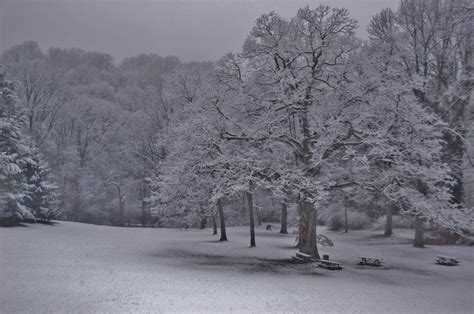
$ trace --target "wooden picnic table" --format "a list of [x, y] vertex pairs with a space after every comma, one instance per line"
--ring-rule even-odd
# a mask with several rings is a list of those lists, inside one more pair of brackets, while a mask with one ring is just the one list
[[297, 252], [295, 256], [292, 256], [292, 258], [295, 262], [302, 263], [309, 263], [314, 262], [313, 256], [299, 252]]
[[326, 260], [317, 260], [318, 267], [324, 268], [332, 270], [338, 270], [342, 269], [342, 267], [340, 263]]
[[441, 265], [454, 266], [458, 265], [459, 264], [459, 260], [457, 258], [453, 257], [438, 255], [436, 258], [436, 263]]
[[379, 258], [367, 257], [357, 257], [359, 258], [359, 262], [357, 262], [361, 265], [376, 266], [382, 266], [383, 264], [383, 259]]

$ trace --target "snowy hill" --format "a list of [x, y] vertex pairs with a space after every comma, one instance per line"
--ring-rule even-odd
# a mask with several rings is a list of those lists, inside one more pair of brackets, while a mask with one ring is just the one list
[[[340, 313], [473, 313], [474, 255], [471, 247], [444, 246], [415, 249], [410, 244], [411, 232], [396, 230], [394, 238], [386, 239], [369, 232], [351, 232], [347, 234], [322, 231], [336, 243], [334, 247], [321, 249], [323, 254], [329, 254], [332, 259], [342, 262], [344, 269], [340, 271], [331, 271], [317, 268], [312, 265], [296, 265], [288, 262], [295, 251], [293, 235], [281, 235], [274, 231], [257, 230], [257, 248], [248, 248], [248, 229], [244, 227], [228, 228], [229, 242], [221, 243], [206, 230], [195, 230], [119, 228], [64, 222], [59, 222], [56, 226], [34, 225], [26, 227], [0, 229], [0, 313], [52, 313], [195, 312], [297, 312]], [[356, 265], [356, 258], [363, 255], [385, 258], [386, 266], [375, 269]], [[434, 257], [439, 254], [455, 256], [461, 260], [461, 266], [447, 267], [434, 264]]]

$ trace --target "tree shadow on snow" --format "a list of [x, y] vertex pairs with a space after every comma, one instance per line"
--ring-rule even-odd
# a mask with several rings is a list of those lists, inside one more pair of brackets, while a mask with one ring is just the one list
[[53, 226], [57, 224], [59, 223], [57, 222], [49, 221], [45, 221], [25, 222], [21, 222], [9, 219], [0, 219], [0, 227], [6, 228], [10, 228], [19, 227], [24, 228], [37, 224]]
[[25, 228], [29, 226], [23, 223], [0, 223], [0, 227], [5, 228], [16, 228], [20, 227], [21, 228]]
[[[320, 276], [325, 274], [313, 264], [297, 264], [290, 258], [282, 258], [276, 259], [252, 257], [240, 257], [220, 255], [192, 252], [180, 249], [168, 249], [152, 256], [173, 260], [173, 265], [196, 270], [223, 271], [233, 271], [243, 273], [262, 273], [286, 275], [295, 274]], [[179, 263], [174, 262], [179, 261]]]

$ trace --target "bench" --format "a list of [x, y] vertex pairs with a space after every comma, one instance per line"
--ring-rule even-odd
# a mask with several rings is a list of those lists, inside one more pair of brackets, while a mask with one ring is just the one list
[[459, 264], [459, 260], [458, 259], [454, 257], [444, 256], [438, 255], [436, 258], [436, 263], [442, 265], [451, 266], [455, 266]]
[[342, 267], [340, 263], [330, 261], [326, 260], [317, 260], [317, 263], [318, 267], [327, 269], [332, 270], [338, 270], [342, 269]]
[[358, 264], [361, 265], [373, 266], [378, 267], [383, 265], [383, 259], [379, 258], [367, 257], [358, 257], [359, 261]]
[[295, 262], [300, 263], [310, 263], [314, 262], [313, 257], [310, 255], [299, 252], [297, 252], [295, 256], [292, 256], [292, 258]]

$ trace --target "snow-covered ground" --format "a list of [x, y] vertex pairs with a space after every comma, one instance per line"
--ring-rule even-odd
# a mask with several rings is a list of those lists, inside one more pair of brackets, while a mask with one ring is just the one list
[[[296, 265], [288, 262], [294, 251], [294, 235], [281, 235], [276, 231], [257, 230], [257, 248], [248, 248], [248, 229], [244, 227], [228, 228], [229, 242], [220, 243], [208, 230], [192, 230], [120, 228], [61, 222], [54, 226], [36, 225], [13, 228], [0, 228], [0, 313], [47, 313], [234, 312], [389, 313], [474, 313], [474, 260], [472, 247], [434, 246], [423, 249], [413, 248], [410, 244], [411, 233], [398, 230], [393, 238], [386, 239], [371, 232], [324, 233], [336, 242], [334, 247], [324, 248], [320, 252], [344, 264], [344, 270], [338, 271], [319, 269], [311, 265]], [[386, 266], [377, 269], [356, 265], [356, 258], [363, 255], [385, 258]], [[438, 254], [457, 256], [462, 264], [456, 267], [434, 265], [434, 257]]]

